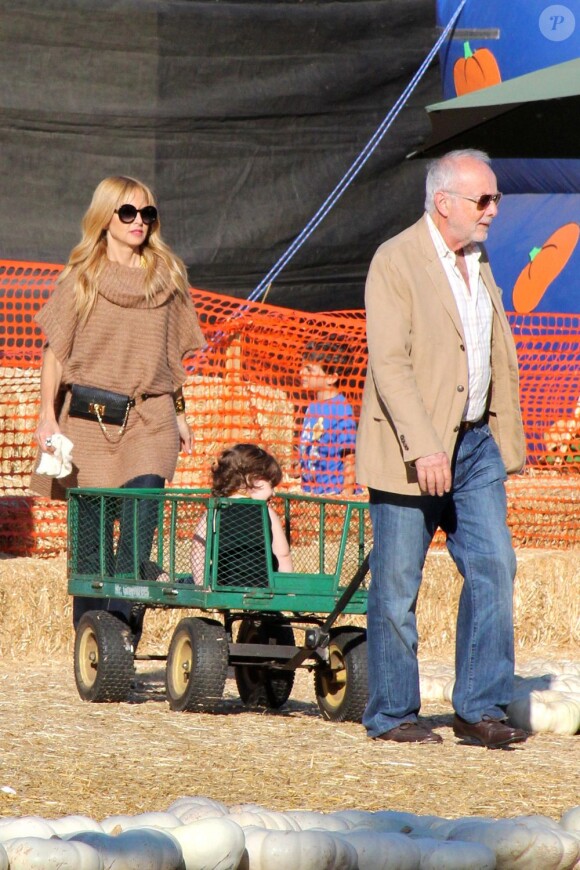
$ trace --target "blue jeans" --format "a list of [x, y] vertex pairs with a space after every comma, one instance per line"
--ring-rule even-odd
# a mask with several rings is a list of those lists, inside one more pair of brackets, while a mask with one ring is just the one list
[[455, 657], [456, 681], [452, 701], [456, 713], [468, 722], [478, 722], [485, 716], [505, 718], [505, 707], [511, 702], [514, 676], [513, 594], [516, 560], [506, 519], [505, 466], [487, 424], [464, 432], [460, 437], [453, 463], [453, 489], [447, 496], [406, 496], [371, 490], [371, 515], [374, 539], [370, 562], [371, 576], [367, 615], [368, 637], [369, 699], [362, 721], [373, 738], [405, 722], [415, 722], [420, 709], [419, 675], [417, 657], [418, 640], [415, 611], [427, 551], [438, 526], [446, 533], [447, 547], [464, 580], [458, 608]]

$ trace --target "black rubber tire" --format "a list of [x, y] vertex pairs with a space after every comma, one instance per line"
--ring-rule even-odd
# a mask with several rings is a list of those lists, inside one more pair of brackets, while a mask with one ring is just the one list
[[368, 700], [368, 679], [366, 631], [346, 628], [336, 630], [331, 637], [329, 645], [329, 663], [319, 665], [315, 672], [314, 681], [316, 698], [320, 711], [325, 719], [338, 722], [345, 721], [360, 722]]
[[198, 711], [211, 712], [222, 697], [227, 675], [229, 650], [226, 632], [222, 624], [213, 620], [198, 618], [184, 618], [178, 624], [171, 639], [166, 666], [166, 691], [170, 709], [174, 711], [185, 712]]
[[134, 676], [134, 653], [132, 643], [132, 633], [128, 625], [121, 619], [107, 611], [89, 611], [82, 615], [76, 630], [74, 654], [74, 668], [76, 685], [80, 697], [85, 701], [96, 703], [109, 702], [121, 702], [128, 698]]
[[[241, 699], [246, 706], [277, 709], [283, 706], [289, 698], [293, 688], [295, 676], [295, 670], [283, 671], [265, 666], [236, 665], [234, 670], [237, 687]], [[237, 636], [237, 643], [250, 643], [286, 645], [295, 646], [295, 636], [291, 627], [267, 620], [242, 619]]]

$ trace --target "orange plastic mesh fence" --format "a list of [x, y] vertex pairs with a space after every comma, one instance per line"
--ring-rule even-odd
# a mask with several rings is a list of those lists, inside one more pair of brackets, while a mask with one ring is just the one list
[[[299, 447], [305, 408], [314, 397], [303, 392], [299, 374], [307, 349], [330, 344], [340, 379], [340, 387], [358, 417], [366, 366], [365, 311], [339, 311], [314, 314], [242, 300], [193, 289], [192, 294], [208, 345], [186, 361], [188, 375], [184, 390], [194, 441], [193, 455], [181, 454], [173, 486], [197, 487], [209, 485], [211, 461], [224, 447], [244, 440], [258, 443], [277, 457], [285, 473], [281, 488], [300, 490]], [[524, 476], [508, 483], [510, 522], [516, 545], [570, 547], [580, 543], [580, 508], [578, 497], [580, 462], [580, 315], [543, 314], [539, 315], [509, 315], [520, 361], [522, 410], [528, 445], [528, 468]], [[31, 496], [27, 482], [36, 457], [33, 435], [37, 420], [43, 336], [34, 323], [34, 315], [49, 296], [62, 265], [0, 260], [0, 328], [2, 335], [0, 354], [0, 451], [2, 474], [0, 489], [0, 552], [49, 554], [64, 549], [66, 536], [64, 506]], [[367, 496], [362, 491], [353, 497], [363, 499]]]

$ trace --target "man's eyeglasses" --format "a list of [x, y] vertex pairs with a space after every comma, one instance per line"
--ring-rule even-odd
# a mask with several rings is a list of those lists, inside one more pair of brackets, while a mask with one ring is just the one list
[[475, 203], [478, 210], [483, 211], [488, 208], [492, 201], [497, 207], [502, 197], [502, 193], [499, 192], [495, 194], [484, 194], [477, 198], [471, 197], [451, 191], [445, 191], [449, 194]]
[[125, 204], [114, 210], [122, 222], [128, 224], [133, 222], [139, 213], [141, 216], [142, 220], [145, 225], [150, 225], [156, 222], [158, 217], [158, 212], [156, 207], [151, 205], [138, 209], [133, 204]]

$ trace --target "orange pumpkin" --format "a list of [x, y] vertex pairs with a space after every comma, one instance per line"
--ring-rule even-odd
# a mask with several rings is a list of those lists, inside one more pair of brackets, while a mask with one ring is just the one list
[[464, 57], [457, 60], [454, 66], [453, 72], [456, 94], [459, 96], [487, 87], [498, 84], [502, 81], [498, 63], [492, 52], [485, 47], [472, 52], [469, 42], [464, 42]]
[[580, 236], [580, 225], [573, 222], [562, 226], [551, 235], [541, 248], [533, 248], [529, 255], [530, 261], [521, 272], [514, 286], [513, 293], [513, 302], [514, 310], [519, 313], [529, 313], [535, 308], [552, 282], [560, 273], [572, 255]]

